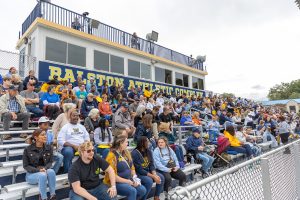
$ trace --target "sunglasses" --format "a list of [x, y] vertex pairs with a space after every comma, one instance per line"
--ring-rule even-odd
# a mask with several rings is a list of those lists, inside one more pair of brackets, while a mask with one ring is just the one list
[[94, 149], [90, 149], [85, 151], [88, 153], [94, 152]]

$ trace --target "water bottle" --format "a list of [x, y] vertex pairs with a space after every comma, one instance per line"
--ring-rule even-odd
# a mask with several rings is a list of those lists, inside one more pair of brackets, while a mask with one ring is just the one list
[[194, 164], [195, 162], [193, 155], [191, 158], [191, 164]]

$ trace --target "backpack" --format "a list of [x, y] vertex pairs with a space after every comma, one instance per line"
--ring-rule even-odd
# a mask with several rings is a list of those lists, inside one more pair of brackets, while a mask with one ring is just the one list
[[219, 154], [221, 154], [225, 151], [230, 147], [230, 144], [229, 139], [222, 135], [220, 135], [217, 140], [218, 145], [217, 152]]

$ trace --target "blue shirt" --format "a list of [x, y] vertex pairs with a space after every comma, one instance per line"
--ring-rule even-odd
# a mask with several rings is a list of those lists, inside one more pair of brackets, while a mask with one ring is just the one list
[[16, 97], [14, 97], [9, 100], [8, 109], [11, 113], [12, 112], [18, 113], [20, 110], [20, 106], [16, 99]]

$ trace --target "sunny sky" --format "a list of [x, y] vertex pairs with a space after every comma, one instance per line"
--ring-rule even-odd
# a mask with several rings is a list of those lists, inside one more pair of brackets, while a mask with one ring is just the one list
[[[153, 0], [149, 1], [137, 0], [111, 0], [107, 1], [87, 0], [52, 0], [53, 3], [80, 13], [88, 11], [90, 17], [130, 33], [137, 32], [139, 36], [145, 38], [145, 34], [154, 30], [159, 32], [159, 44], [188, 55], [207, 55], [207, 70], [209, 74], [206, 78], [206, 89], [219, 93], [228, 92], [244, 97], [259, 99], [266, 97], [269, 88], [277, 83], [286, 82], [300, 78], [300, 11], [292, 0], [169, 0]], [[2, 20], [1, 43], [0, 49], [14, 51], [21, 25], [36, 4], [36, 0], [11, 0], [2, 2], [0, 16]]]

